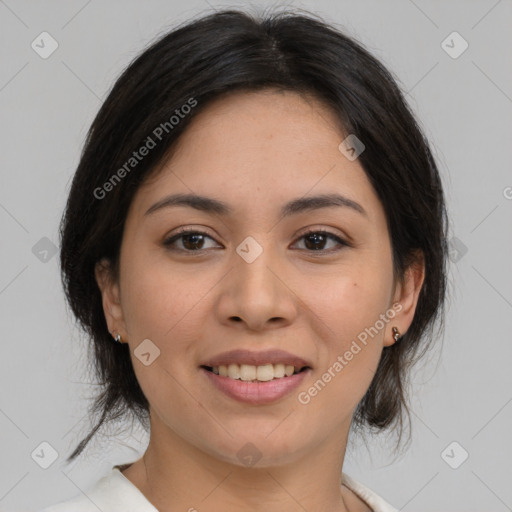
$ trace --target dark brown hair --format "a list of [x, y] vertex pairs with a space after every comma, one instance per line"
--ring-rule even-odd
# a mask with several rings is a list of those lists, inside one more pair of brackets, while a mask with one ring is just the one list
[[[442, 325], [446, 280], [446, 243], [447, 219], [440, 177], [428, 144], [393, 77], [387, 69], [355, 40], [313, 15], [287, 11], [259, 16], [227, 9], [195, 19], [171, 31], [153, 43], [133, 61], [117, 80], [90, 127], [60, 226], [62, 279], [67, 300], [75, 316], [90, 338], [90, 357], [101, 389], [90, 409], [90, 417], [100, 416], [92, 429], [68, 458], [68, 462], [79, 455], [101, 426], [128, 415], [139, 420], [148, 432], [148, 402], [137, 381], [126, 344], [115, 343], [108, 330], [94, 273], [96, 263], [105, 257], [111, 264], [114, 276], [118, 276], [119, 255], [125, 219], [132, 199], [139, 186], [165, 159], [191, 120], [211, 101], [233, 91], [253, 91], [271, 88], [310, 94], [325, 102], [339, 118], [347, 133], [354, 134], [365, 144], [365, 151], [358, 157], [384, 208], [389, 228], [395, 276], [401, 278], [420, 250], [424, 255], [426, 274], [412, 324], [400, 341], [384, 349], [373, 381], [355, 411], [353, 429], [369, 427], [378, 431], [398, 425], [401, 438], [404, 410], [408, 415], [406, 384], [410, 368], [423, 356], [434, 337], [434, 325]], [[161, 127], [159, 141], [145, 157], [130, 167], [125, 165], [157, 127]], [[194, 108], [182, 109], [193, 102]]]

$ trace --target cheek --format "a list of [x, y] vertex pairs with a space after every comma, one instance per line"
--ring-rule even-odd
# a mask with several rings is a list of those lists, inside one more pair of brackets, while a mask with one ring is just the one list
[[201, 299], [215, 283], [215, 277], [209, 274], [203, 275], [201, 279], [197, 279], [197, 272], [192, 272], [192, 265], [182, 271], [176, 271], [165, 258], [152, 259], [143, 255], [126, 262], [122, 278], [122, 294], [123, 312], [129, 334], [134, 339], [154, 339], [159, 346], [164, 346], [172, 340], [174, 350], [178, 348], [180, 339], [187, 338], [182, 331], [189, 326], [200, 320]]
[[351, 408], [356, 406], [370, 384], [377, 367], [383, 348], [383, 337], [393, 319], [387, 314], [392, 283], [386, 264], [372, 266], [368, 265], [354, 266], [341, 277], [335, 280], [331, 280], [328, 286], [316, 291], [312, 302], [315, 306], [315, 313], [328, 327], [328, 338], [323, 338], [318, 344], [318, 352], [323, 352], [320, 387], [326, 383], [325, 400], [334, 402], [338, 404], [346, 402], [346, 407]]
[[[183, 387], [184, 373], [191, 370], [183, 363], [191, 361], [194, 356], [194, 342], [205, 318], [203, 297], [215, 283], [215, 278], [207, 275], [202, 279], [196, 279], [190, 271], [178, 272], [167, 262], [163, 260], [150, 259], [150, 255], [141, 254], [126, 260], [121, 279], [123, 312], [127, 329], [133, 368], [140, 386], [156, 412], [178, 431], [179, 425], [174, 418], [197, 414], [193, 409], [194, 402]], [[156, 346], [148, 345], [152, 362], [146, 366], [143, 359], [139, 359], [137, 348], [142, 341], [148, 339]], [[153, 358], [153, 352], [158, 355]]]
[[336, 333], [336, 344], [340, 349], [347, 344], [347, 340], [356, 338], [358, 334], [373, 326], [389, 306], [389, 300], [392, 290], [392, 280], [385, 264], [375, 265], [362, 264], [353, 266], [340, 274], [338, 278], [331, 279], [321, 287], [315, 287], [314, 298], [312, 304], [316, 304], [316, 308], [320, 317], [324, 319], [331, 329], [332, 334]]

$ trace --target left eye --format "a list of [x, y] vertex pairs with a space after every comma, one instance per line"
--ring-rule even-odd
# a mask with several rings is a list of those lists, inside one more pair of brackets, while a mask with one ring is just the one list
[[[326, 251], [325, 246], [328, 240], [334, 241], [337, 246], [349, 246], [346, 242], [339, 237], [329, 232], [321, 230], [317, 230], [315, 231], [311, 231], [304, 234], [298, 240], [304, 240], [305, 248], [315, 251]], [[334, 250], [339, 250], [339, 248]]]
[[[199, 252], [208, 248], [204, 247], [206, 238], [215, 241], [207, 233], [190, 230], [185, 230], [167, 239], [163, 242], [165, 246], [175, 250], [190, 252]], [[304, 241], [304, 247], [300, 248], [312, 251], [322, 251], [327, 252], [326, 247], [329, 240], [339, 247], [333, 250], [339, 250], [340, 246], [349, 246], [346, 242], [339, 237], [329, 232], [320, 230], [306, 232], [297, 240]], [[176, 248], [176, 242], [180, 242]]]

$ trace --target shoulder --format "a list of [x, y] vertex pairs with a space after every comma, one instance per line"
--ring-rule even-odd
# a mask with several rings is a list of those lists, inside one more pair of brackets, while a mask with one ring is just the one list
[[347, 487], [369, 506], [373, 512], [398, 512], [398, 510], [392, 506], [376, 493], [361, 483], [351, 477], [345, 473], [342, 473], [342, 483]]
[[117, 512], [121, 509], [125, 512], [158, 512], [157, 510], [133, 484], [115, 467], [105, 476], [98, 481], [90, 488], [76, 497], [72, 499], [54, 504], [37, 512], [98, 512], [99, 509], [103, 512]]

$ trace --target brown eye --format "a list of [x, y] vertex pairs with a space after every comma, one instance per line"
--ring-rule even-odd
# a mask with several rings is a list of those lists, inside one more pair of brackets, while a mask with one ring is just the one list
[[[205, 247], [206, 239], [214, 240], [214, 239], [205, 233], [191, 230], [185, 230], [172, 236], [164, 241], [163, 244], [170, 249], [175, 250], [191, 252], [204, 250], [208, 248]], [[177, 247], [175, 242], [179, 242]]]
[[[301, 236], [299, 240], [304, 240], [305, 249], [309, 251], [315, 251], [332, 252], [341, 249], [340, 245], [341, 246], [349, 246], [346, 242], [339, 237], [327, 231], [320, 230], [310, 231]], [[334, 249], [329, 250], [326, 246], [329, 240], [335, 242]]]

